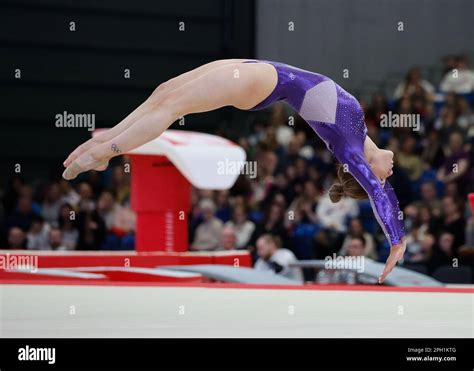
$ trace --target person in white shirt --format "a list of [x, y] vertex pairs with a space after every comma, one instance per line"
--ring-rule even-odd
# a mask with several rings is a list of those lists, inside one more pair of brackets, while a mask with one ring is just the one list
[[269, 234], [265, 234], [258, 238], [256, 245], [257, 245], [257, 254], [259, 258], [254, 265], [254, 269], [264, 272], [271, 272], [303, 283], [304, 281], [301, 269], [297, 267], [290, 267], [289, 265], [297, 261], [296, 256], [290, 250], [281, 247], [281, 241], [277, 236], [273, 236]]
[[359, 207], [355, 199], [347, 197], [342, 197], [338, 203], [334, 203], [330, 200], [328, 192], [320, 200], [316, 208], [316, 212], [318, 219], [323, 227], [326, 228], [332, 229], [340, 233], [347, 233], [347, 227], [346, 222], [348, 218], [352, 218], [358, 216], [359, 212]]
[[191, 246], [191, 250], [198, 251], [212, 251], [218, 249], [220, 244], [220, 238], [223, 226], [222, 221], [215, 216], [215, 205], [213, 201], [209, 199], [204, 199], [200, 201], [199, 206], [202, 212], [203, 221], [199, 225], [196, 230], [194, 240]]
[[457, 94], [468, 94], [474, 90], [474, 71], [470, 70], [468, 67], [467, 57], [461, 56], [456, 59], [456, 65], [454, 69], [446, 73], [440, 84], [440, 90], [445, 93], [453, 92]]
[[246, 247], [255, 229], [255, 224], [251, 221], [247, 219], [247, 215], [244, 206], [236, 206], [233, 211], [232, 220], [227, 222], [225, 225], [227, 227], [231, 227], [235, 230], [236, 238], [236, 246], [238, 249], [242, 249]]

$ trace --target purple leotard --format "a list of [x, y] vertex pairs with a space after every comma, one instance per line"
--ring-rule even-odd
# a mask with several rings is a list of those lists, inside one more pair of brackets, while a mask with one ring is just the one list
[[263, 60], [249, 60], [243, 63], [267, 63], [274, 66], [278, 74], [278, 82], [272, 93], [264, 100], [250, 110], [260, 110], [279, 100], [284, 100], [293, 107], [325, 143], [328, 149], [337, 159], [341, 164], [345, 164], [348, 170], [360, 184], [368, 194], [375, 216], [391, 245], [399, 244], [405, 235], [399, 204], [393, 188], [387, 180], [383, 186], [374, 174], [364, 156], [364, 144], [367, 133], [363, 111], [356, 99], [328, 77], [281, 63]]

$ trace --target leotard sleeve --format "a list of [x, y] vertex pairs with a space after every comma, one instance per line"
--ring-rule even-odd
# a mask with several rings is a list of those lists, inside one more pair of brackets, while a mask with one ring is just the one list
[[402, 222], [403, 218], [399, 208], [399, 203], [392, 186], [386, 180], [384, 187], [374, 174], [362, 153], [354, 149], [348, 150], [348, 146], [344, 146], [343, 150], [337, 151], [336, 156], [343, 166], [346, 165], [347, 169], [364, 189], [367, 193], [375, 216], [385, 235], [392, 246], [401, 243], [405, 233]]

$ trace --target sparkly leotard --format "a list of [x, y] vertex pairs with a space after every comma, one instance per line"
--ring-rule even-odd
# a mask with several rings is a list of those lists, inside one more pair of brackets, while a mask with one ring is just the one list
[[278, 74], [278, 82], [272, 93], [264, 100], [250, 110], [260, 110], [279, 100], [284, 100], [295, 109], [325, 143], [328, 149], [337, 159], [341, 164], [345, 164], [350, 172], [368, 194], [375, 216], [391, 245], [400, 243], [405, 234], [398, 201], [393, 188], [387, 180], [383, 187], [379, 180], [374, 174], [364, 156], [364, 144], [367, 133], [363, 112], [357, 100], [332, 80], [325, 76], [281, 63], [263, 60], [249, 60], [243, 63], [267, 63], [274, 66]]

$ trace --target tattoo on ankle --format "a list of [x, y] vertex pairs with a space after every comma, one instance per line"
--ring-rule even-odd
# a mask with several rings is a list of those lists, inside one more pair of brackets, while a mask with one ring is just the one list
[[111, 150], [115, 153], [121, 153], [121, 151], [115, 143], [111, 145]]

